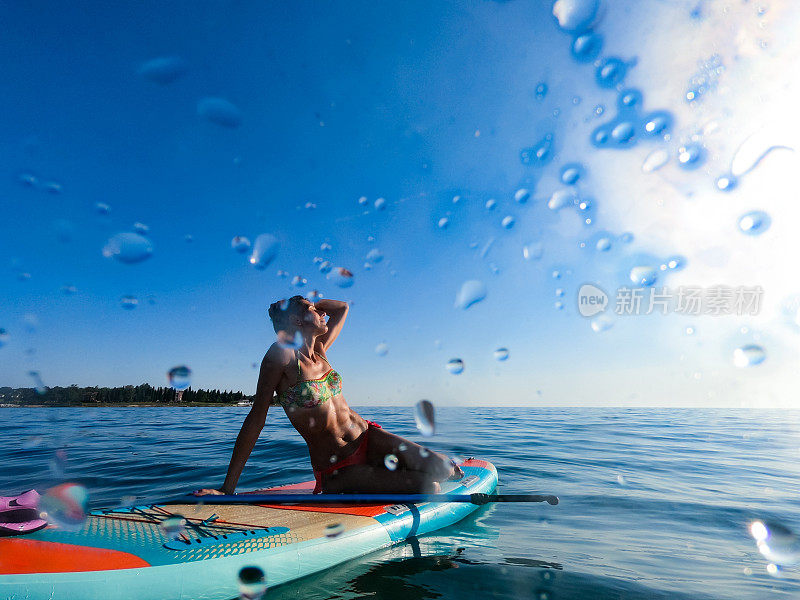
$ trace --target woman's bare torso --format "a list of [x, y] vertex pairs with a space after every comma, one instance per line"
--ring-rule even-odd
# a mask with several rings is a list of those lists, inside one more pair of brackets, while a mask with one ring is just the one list
[[[352, 454], [357, 448], [359, 438], [368, 427], [367, 422], [348, 406], [344, 397], [341, 393], [311, 409], [291, 405], [283, 407], [289, 420], [308, 445], [312, 467], [316, 470], [326, 469], [334, 462]], [[312, 365], [305, 362], [301, 365], [302, 379], [309, 380], [323, 377], [330, 368], [324, 353], [318, 350], [316, 363]], [[298, 365], [296, 360], [291, 360], [285, 367], [275, 393], [279, 395], [298, 383]]]

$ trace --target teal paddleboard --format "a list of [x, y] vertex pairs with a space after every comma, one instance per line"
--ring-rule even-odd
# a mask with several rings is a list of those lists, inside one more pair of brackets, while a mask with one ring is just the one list
[[[223, 600], [239, 596], [239, 574], [244, 567], [255, 567], [265, 574], [267, 586], [274, 586], [312, 574], [379, 549], [454, 524], [479, 507], [468, 502], [424, 502], [416, 504], [291, 504], [213, 504], [213, 495], [203, 504], [156, 504], [118, 509], [93, 511], [77, 531], [66, 531], [54, 525], [26, 535], [0, 538], [0, 598], [43, 600], [101, 600], [118, 599], [141, 600]], [[497, 486], [497, 471], [491, 463], [470, 458], [461, 465], [465, 475], [460, 481], [442, 483], [442, 494], [492, 494]], [[257, 491], [263, 494], [306, 494], [312, 491], [313, 481]]]

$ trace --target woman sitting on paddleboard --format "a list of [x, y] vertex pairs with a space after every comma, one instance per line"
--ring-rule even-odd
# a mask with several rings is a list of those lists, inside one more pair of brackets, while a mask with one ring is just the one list
[[[245, 419], [236, 441], [225, 481], [221, 488], [199, 490], [196, 494], [233, 494], [241, 473], [265, 423], [268, 407], [272, 404], [283, 406], [290, 421], [307, 443], [316, 481], [314, 493], [427, 493], [440, 491], [438, 481], [461, 478], [462, 470], [444, 456], [383, 430], [380, 425], [364, 419], [349, 407], [342, 393], [342, 378], [328, 363], [327, 352], [342, 330], [349, 308], [345, 302], [326, 299], [313, 303], [298, 295], [270, 306], [269, 315], [280, 340], [303, 340], [296, 351], [278, 343], [271, 344], [262, 362], [253, 407]], [[396, 469], [392, 470], [386, 466], [388, 454], [397, 457]]]

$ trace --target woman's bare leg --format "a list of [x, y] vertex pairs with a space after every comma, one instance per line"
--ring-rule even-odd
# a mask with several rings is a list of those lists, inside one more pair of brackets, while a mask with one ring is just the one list
[[460, 468], [454, 466], [447, 457], [439, 453], [428, 450], [417, 444], [380, 428], [370, 427], [368, 434], [367, 463], [376, 468], [392, 473], [384, 466], [387, 455], [393, 455], [397, 457], [398, 461], [395, 473], [402, 470], [422, 472], [426, 474], [434, 481], [441, 481], [451, 478], [460, 478], [463, 474]]
[[331, 494], [340, 493], [438, 493], [440, 489], [439, 484], [435, 481], [425, 472], [400, 469], [393, 471], [380, 467], [364, 464], [347, 466], [336, 472], [323, 478], [322, 487], [322, 492]]

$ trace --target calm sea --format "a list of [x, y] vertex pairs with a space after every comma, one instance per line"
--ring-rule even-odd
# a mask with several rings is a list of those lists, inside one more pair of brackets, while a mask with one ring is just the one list
[[[534, 598], [538, 600], [593, 599], [752, 599], [800, 597], [800, 571], [790, 565], [771, 574], [747, 527], [755, 519], [768, 519], [800, 532], [800, 412], [731, 410], [446, 408], [438, 410], [437, 433], [426, 445], [455, 457], [474, 456], [490, 460], [498, 467], [501, 492], [550, 492], [560, 496], [561, 505], [498, 505], [483, 508], [456, 527], [352, 561], [318, 575], [270, 590], [268, 599], [382, 598], [391, 599]], [[127, 495], [148, 499], [221, 484], [235, 437], [248, 408], [130, 408], [0, 409], [5, 431], [0, 438], [0, 493], [13, 494], [34, 487], [41, 490], [58, 481], [76, 481], [88, 487], [93, 507], [111, 506]], [[273, 410], [239, 484], [242, 490], [310, 479], [311, 473], [304, 444], [281, 412]], [[358, 412], [399, 434], [420, 441], [410, 408], [361, 408]]]

